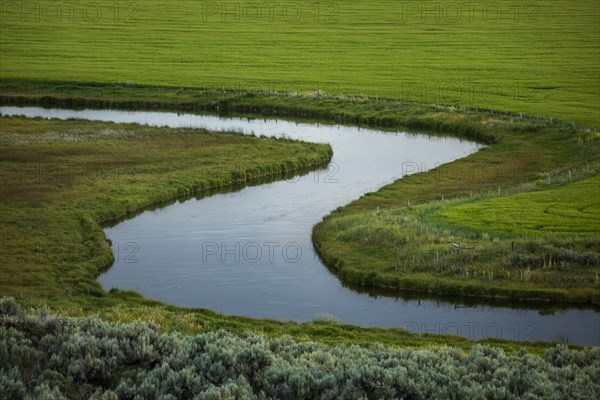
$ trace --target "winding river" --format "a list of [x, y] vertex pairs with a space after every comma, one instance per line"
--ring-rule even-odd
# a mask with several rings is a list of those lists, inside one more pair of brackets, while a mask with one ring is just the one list
[[408, 174], [425, 170], [472, 154], [480, 148], [478, 144], [464, 140], [336, 125], [291, 122], [286, 120], [233, 118], [204, 115], [138, 111], [45, 109], [34, 107], [0, 107], [1, 114], [65, 119], [72, 118], [177, 127], [202, 127], [217, 131], [235, 131], [331, 144], [334, 154], [328, 168], [276, 181], [258, 182], [248, 186], [203, 194], [146, 211], [105, 229], [106, 235], [112, 240], [116, 263], [98, 279], [104, 287], [136, 290], [145, 296], [175, 305], [209, 308], [222, 313], [262, 318], [302, 321], [325, 318], [363, 326], [402, 327], [418, 332], [457, 334], [471, 338], [496, 337], [519, 340], [568, 340], [571, 344], [600, 345], [600, 312], [590, 308], [563, 307], [540, 304], [515, 304], [468, 299], [410, 295], [352, 288], [343, 285], [321, 262], [314, 252], [311, 241], [312, 227], [334, 209]]

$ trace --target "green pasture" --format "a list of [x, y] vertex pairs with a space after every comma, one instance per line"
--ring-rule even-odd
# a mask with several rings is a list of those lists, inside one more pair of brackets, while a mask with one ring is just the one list
[[17, 2], [3, 2], [0, 19], [0, 74], [2, 78], [13, 78], [234, 89], [256, 91], [341, 93], [347, 95], [364, 95], [430, 103], [458, 104], [544, 116], [599, 127], [600, 71], [600, 6], [596, 0], [573, 1], [559, 0], [540, 2], [521, 1], [511, 2], [395, 1], [391, 0], [318, 2], [301, 0], [290, 3], [179, 0], [172, 2], [147, 0], [64, 3], [46, 0], [26, 0]]
[[447, 224], [475, 231], [519, 235], [541, 236], [548, 235], [600, 235], [600, 175], [592, 178], [548, 190], [524, 193], [510, 196], [497, 197], [448, 207], [443, 207], [433, 215], [433, 219], [443, 224]]

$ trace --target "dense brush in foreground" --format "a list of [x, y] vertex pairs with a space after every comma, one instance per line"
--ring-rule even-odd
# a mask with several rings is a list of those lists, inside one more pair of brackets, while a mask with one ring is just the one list
[[440, 351], [420, 350], [402, 350], [376, 345], [368, 349], [355, 346], [329, 347], [312, 343], [297, 343], [288, 338], [273, 339], [252, 335], [237, 336], [223, 331], [190, 336], [160, 333], [152, 323], [111, 324], [95, 318], [54, 318], [41, 309], [28, 316], [13, 299], [2, 298], [0, 306], [0, 397], [12, 399], [28, 398], [43, 399], [79, 398], [110, 399], [253, 399], [273, 398], [294, 399], [536, 399], [600, 399], [600, 348], [573, 350], [560, 346], [547, 350], [543, 358], [527, 354], [524, 350], [516, 356], [507, 356], [499, 349], [477, 345], [466, 355], [455, 349], [448, 348]]

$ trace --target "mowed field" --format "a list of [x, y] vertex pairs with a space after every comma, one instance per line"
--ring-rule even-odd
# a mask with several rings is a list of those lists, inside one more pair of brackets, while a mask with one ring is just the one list
[[0, 12], [0, 75], [4, 78], [23, 78], [72, 81], [127, 83], [276, 91], [360, 94], [426, 102], [468, 105], [563, 119], [592, 126], [599, 127], [600, 71], [600, 6], [597, 0], [531, 2], [527, 1], [462, 3], [444, 0], [416, 2], [375, 0], [316, 3], [312, 0], [289, 2], [178, 1], [166, 2], [154, 0], [63, 3], [43, 0], [28, 0], [16, 2], [3, 2]]
[[435, 213], [434, 219], [445, 224], [450, 224], [480, 232], [488, 232], [518, 234], [541, 235], [587, 235], [600, 234], [600, 176], [589, 179], [558, 188], [543, 191], [526, 193], [496, 198], [489, 198], [484, 200], [442, 209]]

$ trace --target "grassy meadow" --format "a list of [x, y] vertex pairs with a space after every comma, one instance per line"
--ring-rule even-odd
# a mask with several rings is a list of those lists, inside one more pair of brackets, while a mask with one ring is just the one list
[[45, 0], [26, 0], [2, 4], [0, 20], [0, 75], [4, 78], [22, 78], [38, 80], [92, 82], [258, 91], [338, 93], [480, 107], [554, 118], [599, 127], [600, 72], [599, 25], [600, 6], [596, 0], [531, 2], [519, 1], [510, 3], [485, 1], [470, 4], [449, 1], [397, 2], [392, 0], [325, 2], [301, 0], [285, 5], [274, 2], [222, 2], [179, 0], [168, 4], [155, 0], [82, 2], [72, 5]]

